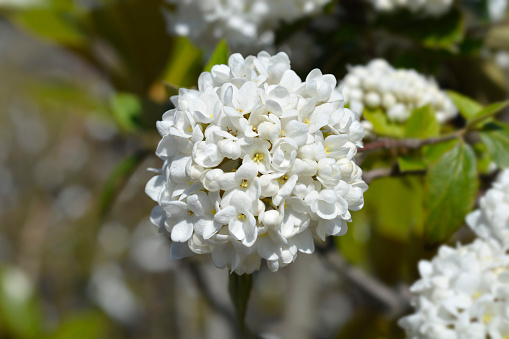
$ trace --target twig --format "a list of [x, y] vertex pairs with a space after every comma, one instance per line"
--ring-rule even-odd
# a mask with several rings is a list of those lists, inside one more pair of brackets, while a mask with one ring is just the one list
[[365, 172], [364, 172], [362, 176], [365, 183], [368, 184], [375, 179], [385, 177], [394, 177], [410, 175], [421, 174], [425, 174], [426, 172], [425, 170], [421, 170], [409, 171], [401, 172], [398, 167], [399, 166], [395, 166], [391, 168], [379, 168]]
[[404, 293], [400, 293], [382, 283], [382, 282], [353, 266], [350, 266], [340, 254], [334, 250], [330, 250], [323, 253], [323, 257], [329, 265], [333, 267], [336, 271], [350, 281], [354, 285], [361, 289], [368, 296], [380, 302], [387, 311], [390, 317], [394, 317], [404, 313], [409, 306], [409, 301], [407, 297]]
[[188, 261], [188, 264], [186, 265], [195, 281], [196, 285], [203, 295], [209, 306], [225, 319], [230, 325], [237, 335], [240, 335], [240, 329], [233, 313], [226, 307], [220, 303], [214, 298], [213, 293], [209, 289], [201, 272], [195, 264]]
[[358, 152], [363, 152], [381, 149], [394, 149], [398, 148], [415, 149], [422, 147], [426, 145], [430, 145], [439, 143], [451, 140], [462, 137], [467, 131], [466, 129], [461, 129], [454, 133], [439, 137], [432, 138], [426, 139], [420, 140], [422, 139], [384, 139], [370, 143], [366, 144], [363, 148], [358, 148]]

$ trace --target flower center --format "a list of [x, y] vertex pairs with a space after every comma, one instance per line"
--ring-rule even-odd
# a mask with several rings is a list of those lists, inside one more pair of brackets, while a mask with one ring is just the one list
[[248, 187], [249, 185], [248, 181], [245, 179], [243, 179], [241, 185], [240, 183], [240, 187], [244, 188], [244, 189]]
[[309, 125], [310, 123], [310, 121], [306, 118], [304, 121], [305, 124]]
[[254, 156], [253, 160], [259, 164], [261, 160], [265, 159], [264, 158], [263, 154], [258, 154], [258, 153]]
[[213, 216], [214, 215], [217, 213], [216, 209], [212, 209], [212, 211], [210, 212]]
[[188, 212], [190, 216], [194, 215], [194, 213], [190, 210], [188, 210]]
[[326, 154], [330, 154], [332, 152], [328, 151], [329, 147], [326, 147], [325, 150]]
[[246, 220], [246, 216], [245, 215], [241, 213], [241, 214], [238, 215], [238, 219], [242, 221]]
[[283, 176], [276, 180], [280, 181], [281, 184], [285, 184], [286, 183], [288, 179], [287, 175], [283, 175]]

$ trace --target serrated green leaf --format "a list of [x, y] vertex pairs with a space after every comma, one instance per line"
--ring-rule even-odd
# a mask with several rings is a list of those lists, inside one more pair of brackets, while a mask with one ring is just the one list
[[476, 158], [472, 149], [469, 145], [459, 142], [454, 148], [442, 155], [436, 164], [432, 165], [426, 176], [426, 184], [425, 203], [426, 215], [424, 225], [424, 234], [427, 244], [434, 245], [444, 241], [454, 233], [464, 222], [465, 217], [475, 203], [475, 199], [479, 183], [478, 182]]
[[238, 322], [241, 328], [244, 329], [245, 327], [245, 317], [248, 303], [252, 287], [253, 282], [253, 278], [252, 274], [247, 274], [239, 275], [232, 273], [229, 277], [229, 292], [235, 311]]
[[382, 136], [386, 136], [400, 138], [404, 136], [405, 130], [405, 126], [396, 122], [390, 121], [387, 116], [382, 110], [378, 108], [374, 109], [368, 108], [364, 108], [363, 113], [364, 118], [371, 122], [376, 133]]
[[436, 113], [430, 105], [426, 105], [413, 111], [409, 119], [407, 120], [405, 132], [405, 137], [410, 138], [426, 139], [431, 137], [435, 137], [439, 135], [440, 129], [440, 125], [436, 118]]
[[485, 125], [480, 132], [480, 136], [482, 141], [486, 147], [487, 150], [497, 165], [501, 168], [509, 168], [509, 125], [499, 122], [493, 122]]
[[104, 217], [113, 204], [117, 195], [123, 187], [131, 175], [137, 167], [145, 158], [151, 152], [145, 151], [141, 151], [128, 157], [115, 167], [108, 178], [103, 188], [99, 203], [101, 217]]
[[437, 161], [443, 154], [452, 148], [458, 143], [458, 139], [452, 139], [454, 140], [450, 140], [443, 142], [439, 143], [430, 145], [427, 145], [423, 147], [423, 155], [425, 159], [428, 163], [432, 163]]
[[414, 171], [425, 170], [427, 167], [427, 162], [421, 158], [416, 156], [401, 156], [397, 158], [398, 165], [401, 172]]
[[230, 52], [229, 51], [229, 47], [227, 42], [226, 39], [222, 39], [216, 46], [214, 51], [212, 55], [204, 68], [203, 72], [210, 72], [212, 68], [214, 65], [223, 64], [227, 64]]
[[474, 100], [459, 93], [449, 90], [448, 89], [447, 93], [464, 118], [468, 120], [473, 118], [477, 116], [477, 114], [484, 108], [481, 104]]
[[484, 108], [476, 114], [473, 118], [468, 121], [467, 126], [467, 127], [471, 128], [482, 123], [487, 121], [488, 119], [497, 114], [502, 110], [508, 106], [509, 106], [509, 101], [503, 101], [505, 102], [500, 102], [494, 103]]
[[112, 109], [114, 117], [120, 127], [127, 131], [133, 131], [137, 129], [139, 125], [138, 121], [142, 113], [142, 103], [141, 99], [137, 96], [133, 94], [129, 93], [118, 93], [113, 96], [111, 104]]

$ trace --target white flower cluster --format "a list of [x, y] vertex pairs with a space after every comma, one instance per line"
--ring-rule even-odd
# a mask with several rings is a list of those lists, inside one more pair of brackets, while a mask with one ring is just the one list
[[480, 209], [474, 211], [467, 216], [466, 221], [469, 226], [479, 237], [497, 241], [503, 248], [509, 248], [509, 170], [503, 170], [500, 174], [497, 180], [481, 199], [479, 203]]
[[431, 16], [440, 16], [447, 12], [451, 7], [455, 0], [370, 0], [376, 10], [383, 12], [391, 12], [400, 9], [404, 8], [410, 10], [411, 12], [418, 13]]
[[172, 239], [172, 258], [198, 254], [209, 254], [217, 267], [228, 267], [239, 274], [252, 272], [259, 269], [261, 258], [265, 258], [270, 269], [274, 271], [294, 261], [298, 251], [311, 254], [314, 250], [313, 234], [324, 240], [327, 235], [343, 235], [351, 218], [349, 210], [359, 210], [363, 205], [363, 192], [368, 188], [362, 179], [362, 171], [353, 160], [364, 134], [358, 115], [343, 106], [342, 96], [335, 91], [336, 79], [331, 75], [324, 75], [317, 69], [311, 71], [304, 82], [290, 68], [290, 60], [284, 52], [271, 57], [267, 52], [260, 52], [256, 57], [250, 56], [245, 59], [239, 54], [231, 55], [228, 65], [217, 65], [200, 76], [197, 90], [180, 89], [179, 95], [171, 98], [176, 108], [166, 112], [157, 126], [162, 138], [155, 154], [165, 161], [161, 173], [150, 180], [146, 187], [147, 194], [161, 206], [154, 207], [151, 220]]
[[509, 170], [505, 170], [494, 185], [481, 200], [480, 209], [471, 213], [467, 218], [467, 222], [479, 236], [473, 243], [455, 248], [444, 246], [440, 248], [437, 256], [430, 261], [420, 261], [419, 266], [421, 278], [410, 288], [415, 295], [411, 303], [416, 309], [415, 313], [401, 319], [398, 324], [406, 330], [407, 338], [418, 339], [481, 339], [490, 338], [505, 339], [509, 338], [509, 254], [507, 250], [509, 246]]
[[427, 78], [412, 69], [395, 69], [383, 59], [374, 59], [365, 66], [352, 66], [342, 82], [345, 101], [356, 111], [362, 110], [366, 106], [370, 108], [381, 108], [386, 111], [389, 118], [394, 121], [404, 122], [408, 119], [414, 109], [430, 104], [436, 112], [437, 120], [442, 123], [454, 117], [457, 113], [457, 109], [447, 95], [439, 89], [435, 81], [431, 78]]
[[275, 37], [274, 30], [278, 28], [281, 21], [290, 22], [300, 18], [320, 11], [329, 0], [262, 0], [258, 1], [240, 0], [168, 0], [175, 6], [175, 10], [168, 13], [168, 23], [171, 31], [178, 35], [188, 36], [196, 45], [207, 48], [213, 48], [220, 39], [225, 37], [233, 51], [250, 51], [264, 47], [269, 47], [274, 43]]

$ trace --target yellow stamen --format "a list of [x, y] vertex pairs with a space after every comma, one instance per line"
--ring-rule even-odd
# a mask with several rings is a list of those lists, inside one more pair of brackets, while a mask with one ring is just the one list
[[285, 184], [288, 179], [287, 175], [283, 175], [283, 176], [276, 180], [279, 181], [283, 184]]
[[246, 220], [246, 216], [245, 215], [241, 213], [241, 214], [238, 215], [238, 219], [243, 221]]
[[244, 189], [248, 187], [249, 185], [248, 181], [245, 179], [244, 178], [240, 186], [240, 187], [244, 188]]
[[187, 131], [192, 132], [193, 130], [191, 127], [187, 129]]
[[474, 293], [473, 298], [474, 299], [479, 299], [477, 298], [481, 297], [481, 293], [478, 291]]
[[306, 118], [304, 121], [305, 124], [309, 125], [310, 123], [310, 121]]
[[330, 148], [326, 147], [325, 150], [326, 154], [330, 154], [331, 152], [327, 150]]
[[258, 153], [254, 156], [253, 160], [259, 164], [261, 160], [265, 159], [264, 158], [263, 154], [258, 154]]
[[266, 233], [263, 234], [262, 235], [261, 233], [260, 238], [263, 238], [268, 234]]
[[285, 209], [287, 209], [287, 203], [285, 201], [284, 208]]
[[285, 136], [285, 134], [284, 130], [281, 130], [281, 136]]
[[192, 211], [188, 210], [188, 212], [190, 216], [194, 215], [194, 213]]
[[494, 315], [483, 315], [483, 318], [482, 319], [485, 324], [489, 323], [492, 320], [493, 316]]
[[213, 114], [210, 114], [210, 118], [213, 119]]
[[210, 212], [213, 216], [214, 215], [217, 213], [216, 209], [212, 209], [212, 211]]

